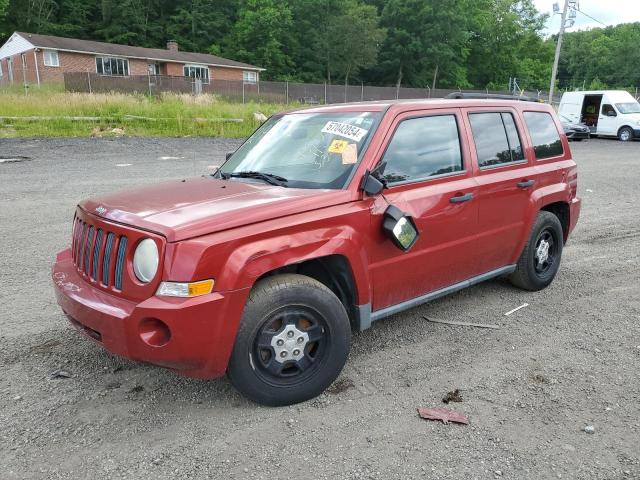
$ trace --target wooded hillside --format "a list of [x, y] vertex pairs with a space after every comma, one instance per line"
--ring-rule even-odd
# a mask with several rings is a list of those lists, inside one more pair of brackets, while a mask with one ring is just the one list
[[[341, 83], [345, 81], [381, 85], [433, 86], [448, 88], [475, 88], [506, 89], [510, 77], [516, 77], [522, 89], [547, 89], [554, 50], [554, 39], [544, 40], [541, 34], [546, 17], [535, 9], [531, 0], [170, 0], [0, 0], [0, 42], [15, 30], [151, 47], [164, 48], [168, 39], [177, 40], [182, 50], [213, 53], [267, 68], [264, 79]], [[559, 71], [560, 86], [593, 86], [629, 87], [639, 84], [640, 24], [629, 24], [616, 27], [568, 34]]]

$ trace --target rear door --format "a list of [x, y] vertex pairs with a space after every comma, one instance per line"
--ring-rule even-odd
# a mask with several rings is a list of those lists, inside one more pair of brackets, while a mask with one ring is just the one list
[[531, 195], [538, 181], [538, 174], [530, 159], [526, 158], [522, 132], [523, 121], [518, 112], [511, 108], [492, 109], [488, 108], [465, 109], [465, 120], [468, 124], [471, 138], [471, 149], [477, 164], [478, 171], [476, 178], [479, 185], [478, 206], [478, 236], [474, 249], [481, 273], [488, 272], [511, 264], [518, 255], [517, 251], [526, 227], [525, 222]]
[[[396, 118], [384, 143], [386, 148], [378, 158], [387, 164], [381, 175], [388, 183], [388, 188], [372, 201], [371, 241], [368, 253], [371, 272], [374, 311], [414, 298], [473, 276], [477, 269], [472, 240], [477, 228], [477, 201], [478, 189], [474, 177], [466, 135], [461, 135], [463, 124], [460, 109], [404, 113]], [[396, 206], [413, 218], [421, 236], [409, 252], [400, 251], [382, 232], [383, 215], [389, 204]]]

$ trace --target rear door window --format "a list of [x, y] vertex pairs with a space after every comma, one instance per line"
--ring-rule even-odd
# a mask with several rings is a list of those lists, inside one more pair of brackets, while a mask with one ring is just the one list
[[384, 155], [383, 160], [386, 164], [380, 176], [389, 183], [409, 182], [462, 171], [463, 165], [458, 128], [455, 115], [439, 115], [408, 119], [401, 122], [395, 132]]
[[483, 168], [507, 164], [524, 160], [524, 155], [520, 139], [512, 114], [504, 112], [489, 112], [485, 113], [471, 113], [469, 117], [477, 153], [478, 165]]
[[549, 113], [543, 112], [524, 112], [524, 118], [532, 140], [536, 159], [543, 159], [563, 155], [563, 148], [559, 133], [552, 117]]

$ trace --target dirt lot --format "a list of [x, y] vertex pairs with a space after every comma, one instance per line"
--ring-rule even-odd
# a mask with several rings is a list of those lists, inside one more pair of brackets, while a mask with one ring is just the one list
[[[550, 289], [536, 293], [521, 292], [503, 281], [492, 281], [375, 324], [371, 330], [354, 335], [352, 354], [340, 380], [323, 396], [301, 405], [277, 409], [261, 407], [243, 399], [225, 379], [207, 382], [185, 379], [162, 369], [114, 358], [72, 330], [55, 303], [48, 273], [55, 253], [68, 245], [74, 205], [83, 197], [146, 182], [204, 174], [238, 144], [233, 140], [0, 140], [0, 156], [23, 155], [32, 160], [0, 164], [0, 278], [2, 305], [0, 322], [0, 478], [328, 478], [537, 479], [548, 478], [607, 479], [640, 479], [640, 145], [599, 139], [572, 145], [580, 170], [580, 194], [584, 200], [582, 218], [565, 251], [559, 275]], [[428, 422], [417, 417], [417, 406], [442, 406], [441, 397], [459, 387], [464, 402], [449, 405], [469, 415], [469, 426]], [[499, 324], [499, 331], [425, 322], [421, 316]], [[70, 372], [71, 378], [50, 378], [57, 368]], [[526, 302], [531, 304], [508, 317], [504, 313]], [[594, 425], [595, 434], [583, 432], [585, 425]]]

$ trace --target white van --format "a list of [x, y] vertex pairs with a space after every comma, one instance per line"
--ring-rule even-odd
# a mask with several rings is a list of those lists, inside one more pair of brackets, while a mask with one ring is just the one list
[[640, 138], [640, 105], [632, 95], [625, 91], [580, 91], [576, 92], [567, 92], [563, 94], [559, 109], [559, 116], [563, 122], [584, 124], [590, 128], [592, 135], [607, 136], [616, 136], [622, 141], [630, 141], [636, 138]]

